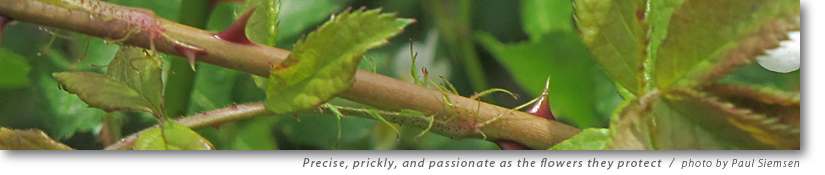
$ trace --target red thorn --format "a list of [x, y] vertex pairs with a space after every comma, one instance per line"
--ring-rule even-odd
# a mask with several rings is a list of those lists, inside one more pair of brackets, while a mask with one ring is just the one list
[[427, 77], [429, 73], [427, 68], [426, 67], [422, 67], [421, 70], [422, 73], [424, 77]]
[[213, 36], [216, 38], [227, 41], [239, 44], [250, 45], [254, 44], [246, 37], [245, 28], [248, 21], [251, 15], [255, 10], [253, 7], [252, 9], [248, 10], [224, 31]]
[[180, 54], [186, 57], [187, 58], [189, 63], [192, 70], [195, 71], [195, 62], [197, 57], [206, 54], [204, 50], [203, 49], [192, 46], [185, 45], [181, 44], [174, 45], [174, 49]]
[[527, 146], [523, 145], [522, 144], [507, 140], [500, 140], [494, 142], [499, 146], [501, 150], [525, 150], [529, 149]]
[[540, 96], [537, 102], [535, 102], [533, 106], [527, 111], [529, 113], [537, 116], [546, 118], [550, 120], [555, 120], [555, 118], [551, 110], [549, 102], [550, 98], [549, 97], [549, 82], [548, 82], [545, 87]]

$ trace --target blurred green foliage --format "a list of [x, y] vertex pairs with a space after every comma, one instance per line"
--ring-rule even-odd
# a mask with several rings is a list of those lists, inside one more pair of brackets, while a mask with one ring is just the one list
[[[563, 121], [579, 127], [607, 127], [609, 117], [620, 101], [619, 91], [595, 62], [576, 30], [571, 16], [573, 5], [567, 1], [522, 0], [518, 1], [484, 0], [459, 0], [461, 5], [439, 7], [436, 2], [413, 0], [281, 0], [277, 44], [281, 48], [291, 48], [298, 39], [334, 14], [348, 8], [382, 8], [387, 12], [397, 12], [400, 17], [417, 19], [415, 23], [385, 46], [368, 52], [361, 64], [361, 68], [409, 81], [409, 44], [416, 43], [415, 51], [420, 53], [418, 67], [431, 69], [430, 77], [444, 76], [454, 84], [462, 95], [470, 95], [479, 89], [490, 88], [504, 88], [518, 93], [520, 97], [516, 102], [507, 96], [495, 95], [485, 101], [508, 107], [512, 107], [530, 100], [541, 92], [545, 81], [549, 76], [551, 84], [551, 101], [553, 112]], [[52, 72], [73, 71], [103, 72], [119, 46], [99, 39], [61, 30], [19, 22], [7, 27], [3, 36], [0, 65], [0, 126], [10, 128], [40, 128], [54, 138], [76, 149], [99, 149], [103, 147], [99, 133], [105, 112], [89, 107], [77, 97], [61, 90], [51, 76]], [[494, 143], [478, 139], [453, 139], [432, 132], [416, 138], [422, 129], [401, 126], [398, 134], [381, 122], [352, 116], [345, 116], [339, 120], [335, 115], [310, 111], [286, 115], [261, 117], [194, 130], [214, 144], [216, 149], [498, 149]], [[234, 104], [264, 100], [266, 94], [254, 84], [252, 75], [199, 62], [194, 77], [194, 84], [186, 114], [193, 114]], [[756, 65], [750, 65], [727, 77], [722, 81], [744, 81], [780, 87], [799, 90], [799, 73], [779, 74], [767, 71]], [[218, 32], [230, 25], [242, 12], [243, 3], [219, 3], [209, 15], [206, 30]], [[178, 19], [181, 0], [108, 0], [123, 5], [151, 9], [159, 16], [173, 20]], [[124, 116], [120, 121], [122, 134], [127, 135], [154, 124], [150, 116], [139, 113], [119, 113]], [[335, 99], [332, 104], [353, 104], [347, 100]], [[481, 77], [483, 84], [471, 77]], [[428, 43], [428, 35], [436, 36]], [[173, 57], [163, 55], [167, 62]], [[452, 21], [459, 21], [458, 25], [450, 25]], [[443, 12], [461, 12], [456, 14]]]

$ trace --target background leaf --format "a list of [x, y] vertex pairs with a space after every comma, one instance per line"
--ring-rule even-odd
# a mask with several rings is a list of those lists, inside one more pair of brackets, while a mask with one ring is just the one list
[[610, 140], [609, 131], [607, 128], [589, 128], [583, 130], [579, 133], [572, 137], [551, 147], [550, 150], [602, 150], [606, 149], [608, 144]]
[[156, 127], [153, 128], [140, 134], [134, 144], [133, 149], [136, 150], [210, 150], [214, 148], [209, 141], [205, 139], [189, 128], [170, 120], [168, 121], [162, 122], [163, 129]]
[[284, 117], [278, 124], [277, 129], [281, 139], [286, 142], [278, 146], [283, 149], [300, 149], [304, 150], [309, 149], [369, 149], [370, 143], [371, 129], [378, 121], [355, 117], [345, 117], [340, 120], [342, 134], [339, 140], [338, 135], [338, 123], [337, 118], [332, 115], [323, 115], [315, 113], [300, 113], [292, 117]]
[[596, 85], [599, 76], [605, 76], [595, 66], [583, 42], [572, 33], [560, 32], [547, 33], [540, 41], [514, 44], [510, 45], [504, 45], [487, 35], [481, 35], [480, 39], [496, 57], [510, 72], [515, 77], [516, 81], [530, 92], [536, 94], [542, 92], [546, 78], [550, 77], [550, 94], [552, 110], [559, 120], [565, 121], [579, 127], [603, 127], [607, 125], [607, 118], [597, 114], [597, 100], [603, 99], [596, 95]]
[[530, 39], [536, 40], [540, 39], [544, 34], [556, 31], [572, 32], [574, 28], [571, 17], [572, 13], [572, 1], [564, 0], [521, 0], [521, 6], [522, 10], [521, 15], [523, 26]]
[[[228, 134], [225, 134], [229, 140], [226, 142], [231, 143], [228, 149], [237, 150], [274, 150], [279, 148], [277, 141], [277, 138], [274, 134], [273, 128], [280, 119], [275, 117], [264, 117], [256, 119], [237, 123], [236, 128]], [[230, 130], [226, 128], [222, 127], [220, 131]]]
[[382, 14], [377, 10], [345, 12], [337, 16], [323, 25], [305, 39], [297, 43], [295, 48], [288, 58], [273, 69], [268, 82], [266, 107], [277, 114], [303, 110], [320, 104], [328, 100], [337, 94], [349, 88], [362, 54], [368, 50], [385, 43], [386, 39], [400, 32], [404, 27], [412, 22], [411, 20], [395, 18], [392, 14]]
[[[53, 76], [43, 73], [38, 76], [38, 81], [37, 85], [39, 89], [39, 93], [43, 94], [43, 98], [48, 107], [48, 113], [40, 115], [47, 115], [49, 120], [44, 123], [45, 127], [51, 136], [57, 139], [66, 139], [72, 136], [77, 132], [94, 132], [100, 125], [102, 119], [106, 113], [103, 110], [92, 108], [77, 96], [70, 93], [60, 88], [60, 86]], [[82, 149], [80, 146], [75, 148]]]
[[615, 87], [607, 79], [605, 75], [592, 60], [592, 56], [583, 42], [572, 30], [574, 26], [573, 7], [572, 1], [538, 1], [529, 0], [520, 2], [522, 7], [521, 16], [524, 30], [528, 35], [529, 41], [506, 45], [499, 42], [491, 35], [482, 32], [477, 37], [481, 44], [487, 48], [498, 62], [502, 64], [520, 87], [524, 88], [530, 96], [537, 96], [544, 88], [545, 81], [549, 78], [550, 82], [550, 101], [553, 112], [559, 119], [575, 126], [584, 128], [591, 127], [607, 127], [607, 117], [603, 117], [612, 112], [612, 108], [618, 103], [619, 97]]
[[0, 88], [5, 89], [14, 89], [28, 86], [30, 83], [29, 77], [30, 67], [26, 60], [21, 56], [9, 50], [4, 48], [0, 48], [0, 75], [4, 75], [0, 79]]
[[299, 0], [281, 0], [281, 10], [279, 14], [280, 23], [278, 31], [279, 39], [279, 43], [278, 45], [286, 47], [292, 46], [286, 43], [294, 43], [303, 32], [329, 19], [330, 15], [346, 6], [350, 0], [317, 0], [313, 1]]
[[[48, 30], [29, 23], [17, 23], [5, 27], [6, 36], [2, 36], [4, 48], [20, 55], [30, 64], [30, 86], [16, 89], [10, 89], [0, 88], [0, 96], [4, 97], [0, 102], [0, 111], [7, 115], [0, 116], [0, 125], [11, 128], [34, 128], [41, 129], [52, 137], [76, 149], [94, 149], [98, 147], [94, 141], [87, 142], [82, 139], [68, 140], [75, 136], [87, 138], [94, 135], [95, 131], [100, 125], [101, 118], [105, 114], [102, 110], [91, 108], [76, 96], [61, 89], [51, 74], [56, 71], [74, 70], [81, 71], [93, 71], [102, 70], [100, 66], [93, 66], [93, 64], [103, 65], [109, 62], [111, 56], [101, 59], [96, 57], [103, 47], [111, 47], [116, 45], [104, 45], [101, 39], [91, 39], [91, 37], [77, 37], [73, 35], [65, 36], [75, 38], [70, 42], [63, 40], [56, 40], [52, 42], [53, 47], [46, 47], [50, 41], [51, 36], [42, 30]], [[87, 48], [77, 52], [76, 47]], [[48, 28], [53, 32], [66, 33], [65, 31], [56, 31]], [[68, 55], [78, 55], [69, 57]], [[112, 56], [115, 50], [111, 52]]]

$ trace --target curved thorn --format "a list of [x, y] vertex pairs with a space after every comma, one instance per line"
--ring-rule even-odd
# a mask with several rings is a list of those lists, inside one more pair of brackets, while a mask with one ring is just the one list
[[550, 98], [549, 97], [549, 79], [545, 82], [545, 87], [540, 96], [538, 101], [534, 103], [534, 104], [527, 112], [529, 113], [537, 116], [546, 118], [550, 120], [555, 120], [555, 117], [551, 110], [549, 102]]
[[249, 45], [254, 44], [247, 38], [245, 30], [248, 20], [255, 10], [255, 7], [248, 10], [232, 24], [225, 30], [213, 36], [216, 38], [226, 41], [239, 44]]

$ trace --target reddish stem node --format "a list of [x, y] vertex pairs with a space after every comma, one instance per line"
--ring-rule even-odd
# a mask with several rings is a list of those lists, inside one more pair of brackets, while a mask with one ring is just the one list
[[248, 10], [231, 25], [224, 31], [214, 35], [216, 38], [234, 43], [247, 45], [251, 45], [253, 44], [247, 37], [245, 32], [245, 28], [249, 19], [251, 15], [255, 10], [255, 8], [251, 8], [253, 9]]

